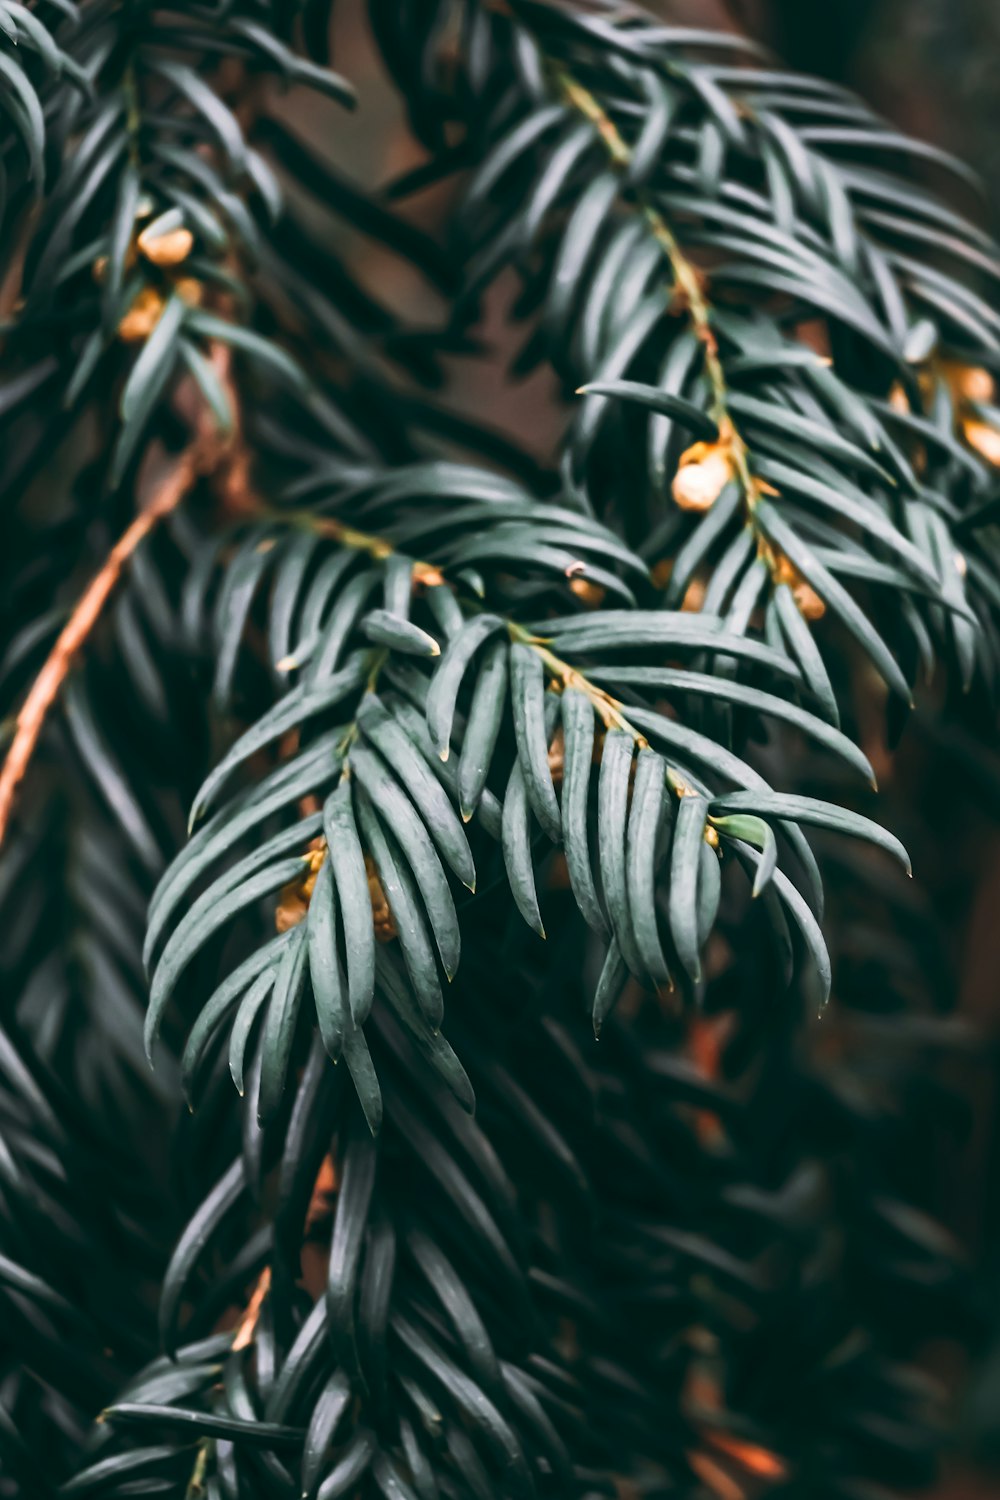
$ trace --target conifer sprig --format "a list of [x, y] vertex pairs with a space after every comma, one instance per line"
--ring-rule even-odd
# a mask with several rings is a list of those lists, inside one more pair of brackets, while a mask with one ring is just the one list
[[[351, 100], [327, 61], [328, 4], [127, 5], [0, 5], [11, 243], [25, 252], [20, 298], [6, 325], [0, 482], [17, 523], [9, 596], [23, 606], [3, 689], [32, 726], [3, 773], [21, 794], [0, 854], [0, 913], [10, 914], [9, 1012], [0, 1031], [0, 1309], [10, 1361], [0, 1398], [0, 1495], [183, 1493], [221, 1500], [747, 1494], [857, 1495], [930, 1477], [929, 1398], [903, 1362], [919, 1340], [962, 1319], [961, 1255], [900, 1193], [907, 1082], [896, 1062], [834, 1009], [828, 1049], [811, 1049], [801, 1019], [828, 995], [845, 880], [911, 935], [915, 909], [892, 881], [903, 845], [873, 820], [855, 707], [883, 679], [894, 715], [934, 664], [986, 701], [998, 667], [993, 368], [999, 358], [995, 247], [900, 164], [955, 165], [900, 136], [841, 90], [782, 71], [740, 38], [665, 26], [633, 8], [542, 0], [370, 6], [374, 29], [430, 157], [415, 182], [468, 173], [449, 256], [387, 203], [345, 184], [273, 116], [276, 80]], [[568, 430], [548, 465], [426, 395], [441, 353], [464, 349], [479, 294], [513, 264], [531, 331], [521, 368], [548, 359], [565, 386]], [[293, 205], [305, 195], [406, 260], [453, 303], [451, 325], [428, 336], [391, 316]], [[157, 476], [201, 429], [219, 461], [191, 473], [155, 533], [141, 521]], [[880, 1015], [904, 992], [887, 943]], [[73, 605], [96, 574], [100, 607], [74, 628]], [[147, 972], [146, 1050], [163, 1034], [154, 1075], [138, 1055]], [[894, 1036], [919, 1047], [922, 1020], [897, 1013]], [[33, 820], [53, 779], [62, 785], [43, 828]]]

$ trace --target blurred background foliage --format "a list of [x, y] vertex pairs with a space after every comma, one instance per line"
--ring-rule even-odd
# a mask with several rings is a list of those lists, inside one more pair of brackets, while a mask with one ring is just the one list
[[987, 200], [994, 230], [1000, 220], [1000, 157], [996, 105], [1000, 76], [1000, 8], [991, 0], [840, 0], [829, 6], [801, 4], [794, 0], [734, 0], [729, 13], [757, 36], [765, 37], [793, 64], [854, 86], [906, 129], [941, 142], [975, 164], [987, 184]]

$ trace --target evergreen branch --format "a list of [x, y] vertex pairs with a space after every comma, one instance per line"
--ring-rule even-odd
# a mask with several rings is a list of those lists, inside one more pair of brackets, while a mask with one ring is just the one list
[[[830, 986], [819, 871], [803, 829], [849, 833], [907, 863], [894, 837], [798, 778], [781, 741], [756, 754], [759, 723], [787, 727], [865, 778], [872, 767], [838, 725], [838, 656], [829, 675], [809, 625], [824, 606], [841, 616], [902, 699], [910, 688], [895, 658], [902, 626], [927, 658], [945, 641], [969, 683], [993, 672], [998, 582], [990, 547], [986, 468], [963, 442], [991, 419], [988, 395], [964, 396], [962, 441], [937, 396], [920, 410], [910, 360], [931, 329], [994, 338], [990, 307], [865, 211], [866, 169], [835, 164], [836, 152], [900, 149], [852, 106], [768, 69], [726, 68], [734, 39], [664, 27], [613, 4], [399, 5], [371, 0], [374, 20], [425, 140], [454, 142], [441, 110], [474, 120], [451, 160], [488, 155], [468, 221], [484, 229], [479, 285], [512, 257], [540, 311], [554, 364], [587, 393], [564, 453], [557, 501], [473, 465], [410, 462], [414, 405], [387, 398], [368, 347], [432, 378], [369, 296], [358, 311], [338, 260], [311, 236], [261, 229], [246, 206], [269, 190], [247, 136], [255, 101], [244, 63], [327, 89], [324, 5], [159, 9], [131, 16], [95, 0], [77, 54], [96, 62], [97, 109], [73, 113], [63, 84], [46, 95], [52, 158], [72, 144], [29, 262], [23, 332], [89, 350], [73, 388], [88, 419], [119, 442], [108, 509], [131, 504], [123, 478], [197, 385], [219, 428], [210, 539], [177, 514], [185, 643], [208, 657], [190, 712], [175, 712], [160, 677], [179, 654], [172, 590], [140, 549], [123, 557], [113, 617], [121, 709], [163, 698], [164, 745], [136, 735], [127, 775], [72, 679], [65, 725], [148, 871], [163, 866], [140, 809], [162, 780], [175, 798], [191, 786], [176, 747], [245, 725], [194, 796], [193, 832], [149, 903], [147, 1044], [169, 1011], [192, 1111], [169, 1128], [179, 1196], [190, 1211], [161, 1280], [161, 1359], [130, 1346], [128, 1378], [90, 1439], [37, 1382], [63, 1393], [60, 1339], [80, 1243], [105, 1284], [119, 1273], [91, 1219], [61, 1212], [81, 1163], [58, 1119], [40, 1154], [23, 1127], [27, 1047], [0, 1034], [0, 1112], [19, 1149], [2, 1167], [0, 1298], [27, 1355], [0, 1407], [0, 1491], [360, 1496], [579, 1497], [634, 1485], [681, 1495], [778, 1483], [811, 1495], [925, 1478], [926, 1411], [898, 1359], [936, 1324], [959, 1279], [953, 1249], [897, 1193], [907, 1085], [873, 1047], [853, 1069], [840, 1042], [813, 1056], [799, 1013]], [[185, 304], [179, 262], [139, 271], [162, 297], [125, 375], [120, 423], [94, 378], [139, 247], [135, 176], [179, 212], [151, 242], [185, 230], [204, 252], [205, 306]], [[92, 1035], [91, 1019], [52, 1009], [39, 947], [53, 865], [19, 892], [18, 841], [8, 837], [0, 874], [26, 906], [27, 1011], [50, 1057]], [[271, 138], [295, 181], [430, 270], [438, 259], [277, 133]], [[145, 902], [106, 819], [89, 853], [103, 933]], [[64, 1067], [87, 1111], [158, 1147], [141, 1105], [87, 1060]], [[221, 341], [286, 379], [289, 400], [206, 368], [202, 349]], [[822, 315], [835, 369], [786, 334], [780, 307]], [[51, 367], [26, 361], [0, 399], [40, 409]], [[712, 447], [724, 476], [694, 518], [677, 510]], [[342, 406], [320, 393], [333, 347], [360, 371]], [[878, 979], [860, 987], [881, 1013], [901, 991], [880, 933]], [[62, 1235], [35, 1272], [31, 1238], [50, 1203]], [[155, 660], [123, 608], [138, 599], [159, 617]], [[817, 973], [776, 1004], [792, 973], [796, 930]], [[662, 596], [617, 528], [672, 572]], [[247, 330], [236, 305], [258, 237], [261, 252]], [[149, 1211], [121, 1220], [134, 1265], [161, 1264], [131, 1230]], [[888, 600], [889, 641], [874, 633], [873, 592]], [[531, 37], [563, 72], [554, 98]], [[89, 285], [93, 254], [109, 256], [99, 295]], [[36, 1439], [59, 1429], [56, 1462]]]
[[[926, 358], [932, 331], [891, 246], [884, 244], [866, 203], [875, 181], [826, 153], [838, 132], [808, 125], [831, 105], [819, 85], [786, 120], [767, 95], [773, 72], [691, 60], [688, 51], [711, 50], [719, 39], [681, 29], [663, 31], [640, 18], [591, 19], [564, 7], [525, 3], [514, 6], [514, 31], [540, 53], [551, 94], [529, 79], [518, 102], [507, 93], [484, 140], [475, 114], [467, 127], [483, 158], [470, 188], [468, 218], [486, 239], [470, 273], [476, 286], [514, 259], [543, 309], [531, 356], [543, 348], [586, 398], [567, 445], [575, 468], [595, 504], [641, 541], [672, 606], [689, 594], [745, 630], [763, 603], [769, 638], [802, 660], [837, 714], [824, 662], [788, 609], [789, 598], [808, 625], [828, 611], [848, 627], [901, 703], [909, 703], [916, 658], [929, 671], [936, 647], [953, 657], [966, 687], [977, 670], [987, 679], [997, 624], [998, 551], [993, 535], [955, 562], [953, 522], [929, 514], [942, 487], [985, 494], [989, 472], [943, 430], [959, 423], [985, 454], [989, 435], [937, 388], [935, 424], [908, 415], [916, 388], [909, 362]], [[999, 262], [984, 238], [919, 191], [910, 197], [915, 213], [944, 218], [983, 273]], [[643, 225], [664, 259], [693, 337], [676, 331], [675, 309], [657, 308], [649, 287], [657, 266], [638, 230]], [[718, 288], [745, 287], [753, 318], [707, 302], [693, 253], [712, 257], [711, 278]], [[988, 304], [953, 276], [933, 271], [934, 285], [954, 308], [976, 305], [977, 328], [991, 326]], [[834, 365], [784, 332], [786, 322], [807, 317], [822, 320]], [[865, 114], [867, 149], [902, 149], [903, 141]], [[662, 506], [678, 429], [708, 437], [679, 453], [665, 513]], [[612, 170], [604, 175], [572, 116], [583, 116]], [[870, 343], [877, 362], [861, 368], [844, 330]], [[886, 386], [899, 375], [889, 405], [866, 391], [885, 372]], [[873, 537], [891, 565], [872, 566], [864, 549]], [[521, 193], [516, 174], [552, 155]], [[508, 188], [502, 217], [487, 202], [501, 184]], [[937, 593], [948, 599], [946, 616], [923, 604]], [[630, 459], [643, 446], [649, 452], [646, 472]], [[956, 389], [977, 374], [966, 365], [955, 376]], [[936, 332], [943, 342], [955, 333], [946, 316]], [[776, 293], [790, 303], [788, 314], [773, 311]], [[895, 607], [884, 639], [885, 600]], [[745, 503], [735, 506], [731, 480]]]
[[[311, 974], [320, 1028], [332, 1056], [367, 1016], [381, 981], [372, 938], [384, 903], [417, 1001], [416, 1024], [437, 1030], [444, 1010], [435, 949], [449, 980], [458, 966], [460, 916], [449, 890], [449, 873], [474, 890], [477, 870], [462, 825], [477, 813], [484, 832], [499, 841], [515, 901], [529, 925], [542, 932], [533, 865], [534, 819], [552, 843], [566, 845], [573, 892], [586, 919], [612, 943], [593, 1009], [599, 1028], [628, 973], [656, 986], [669, 984], [678, 964], [695, 984], [720, 893], [715, 847], [755, 864], [754, 895], [776, 882], [771, 916], [781, 927], [785, 905], [802, 932], [827, 990], [830, 962], [810, 907], [777, 865], [775, 829], [789, 839], [819, 901], [818, 873], [798, 821], [867, 837], [905, 861], [899, 843], [862, 817], [811, 799], [783, 798], [726, 746], [647, 703], [648, 694], [710, 692], [801, 729], [871, 779], [871, 766], [848, 740], [807, 710], [755, 687], [655, 665], [616, 665], [616, 652], [710, 652], [799, 678], [780, 652], [688, 615], [628, 608], [521, 622], [501, 599], [513, 569], [523, 589], [532, 571], [563, 592], [586, 565], [587, 551], [610, 547], [605, 529], [561, 508], [521, 505], [509, 494], [498, 508], [524, 512], [507, 543], [498, 520], [488, 544], [462, 532], [483, 519], [482, 506], [454, 506], [442, 518], [406, 523], [407, 482], [421, 489], [420, 469], [372, 482], [371, 510], [403, 502], [403, 515], [378, 536], [307, 511], [273, 512], [249, 532], [227, 571], [243, 578], [241, 609], [220, 641], [228, 693], [239, 633], [269, 569], [283, 627], [271, 644], [273, 665], [303, 678], [233, 745], [195, 797], [192, 822], [212, 814], [164, 878], [151, 906], [146, 957], [155, 958], [146, 1038], [150, 1048], [180, 975], [206, 941], [260, 898], [286, 887], [291, 908], [309, 914], [309, 940], [260, 950], [263, 968], [243, 966], [216, 991], [191, 1037], [190, 1078], [212, 1033], [244, 998], [252, 1016], [276, 987], [268, 1014], [285, 1001], [279, 977], [297, 952], [296, 997]], [[266, 747], [296, 736], [296, 752], [247, 791], [219, 800], [222, 787]], [[235, 847], [270, 812], [304, 805], [310, 810], [234, 863]], [[496, 595], [480, 580], [481, 600], [463, 598], [461, 562], [494, 558], [506, 575]], [[300, 544], [302, 531], [347, 544], [348, 556], [315, 559], [313, 588], [307, 590]], [[265, 1047], [268, 1112], [273, 1113], [287, 1072], [288, 1056]], [[437, 466], [434, 483], [456, 500], [470, 475]], [[416, 562], [397, 548], [401, 537], [430, 543], [429, 561]], [[599, 767], [595, 833], [588, 832], [592, 762]], [[382, 896], [367, 892], [366, 860], [379, 872]], [[617, 893], [615, 844], [631, 872]], [[741, 788], [743, 797], [710, 789], [715, 780]], [[667, 787], [679, 800], [676, 822], [663, 796]], [[589, 849], [600, 849], [600, 881], [593, 874]], [[352, 571], [351, 553], [375, 565]], [[274, 531], [282, 524], [294, 540], [281, 544]], [[597, 715], [610, 765], [593, 731]], [[664, 953], [663, 916], [675, 956]], [[486, 784], [507, 777], [503, 797]], [[299, 619], [300, 644], [286, 650]], [[633, 774], [637, 801], [627, 813]], [[457, 711], [467, 692], [468, 717]]]

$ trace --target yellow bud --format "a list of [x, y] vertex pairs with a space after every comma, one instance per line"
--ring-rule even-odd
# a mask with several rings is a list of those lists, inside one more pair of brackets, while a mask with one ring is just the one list
[[138, 249], [145, 258], [157, 267], [166, 268], [177, 266], [187, 259], [193, 249], [194, 239], [191, 231], [183, 227], [154, 235], [150, 232], [156, 227], [151, 225], [139, 235], [137, 242]]

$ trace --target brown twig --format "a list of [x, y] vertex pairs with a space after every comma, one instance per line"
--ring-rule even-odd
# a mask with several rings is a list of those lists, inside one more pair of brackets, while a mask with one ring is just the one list
[[232, 1348], [235, 1352], [250, 1347], [271, 1283], [271, 1266], [265, 1266], [258, 1279], [244, 1313], [234, 1332]]
[[[719, 428], [719, 443], [727, 454], [733, 474], [741, 487], [751, 525], [760, 490], [759, 481], [751, 470], [749, 451], [730, 414], [728, 385], [714, 329], [712, 313], [703, 289], [703, 278], [695, 264], [689, 260], [656, 203], [642, 191], [634, 195], [654, 237], [660, 245], [671, 268], [674, 292], [687, 314], [689, 327], [704, 348], [704, 368], [712, 393], [711, 415]], [[593, 124], [607, 151], [612, 165], [619, 170], [626, 170], [632, 159], [632, 150], [599, 100], [563, 70], [557, 70], [557, 79], [567, 102]]]
[[337, 1169], [332, 1154], [328, 1153], [321, 1164], [313, 1189], [306, 1216], [305, 1227], [306, 1235], [317, 1224], [330, 1214], [333, 1200], [339, 1187]]
[[[249, 1348], [253, 1342], [257, 1326], [273, 1281], [269, 1264], [262, 1269], [247, 1304], [233, 1332], [232, 1350], [237, 1351]], [[332, 1199], [337, 1190], [338, 1184], [336, 1167], [332, 1155], [327, 1154], [320, 1167], [313, 1189], [306, 1216], [305, 1233], [307, 1239], [311, 1229], [330, 1214]]]
[[17, 717], [15, 733], [0, 773], [0, 844], [4, 838], [18, 788], [26, 772], [48, 714], [77, 655], [93, 629], [139, 543], [178, 506], [200, 476], [212, 470], [225, 449], [217, 435], [199, 437], [183, 451], [154, 494], [148, 506], [131, 522], [78, 602], [35, 681]]

